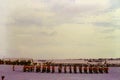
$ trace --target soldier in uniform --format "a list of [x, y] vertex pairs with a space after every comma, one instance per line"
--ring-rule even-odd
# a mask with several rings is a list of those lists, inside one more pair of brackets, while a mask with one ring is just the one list
[[68, 72], [66, 70], [66, 65], [64, 65], [64, 73]]
[[77, 68], [75, 64], [73, 67], [74, 73], [77, 73]]
[[80, 65], [79, 68], [79, 73], [82, 73], [82, 65]]
[[47, 73], [51, 72], [50, 71], [50, 65], [47, 65]]
[[96, 66], [93, 67], [93, 72], [96, 73], [98, 73], [98, 67]]
[[103, 73], [103, 67], [101, 65], [99, 68], [99, 73]]
[[93, 69], [91, 64], [89, 67], [89, 73], [93, 73]]
[[109, 68], [107, 67], [109, 66], [105, 66], [104, 68], [104, 72], [107, 73], [108, 73]]
[[56, 72], [55, 71], [55, 67], [56, 66], [52, 65], [52, 73]]
[[87, 65], [85, 65], [84, 68], [84, 73], [87, 73]]
[[70, 64], [69, 69], [69, 73], [72, 73], [72, 68]]
[[36, 72], [41, 72], [41, 65], [37, 65], [36, 68]]
[[46, 66], [47, 65], [43, 64], [42, 69], [42, 73], [46, 72]]
[[58, 72], [61, 73], [62, 71], [62, 67], [61, 63], [58, 67]]

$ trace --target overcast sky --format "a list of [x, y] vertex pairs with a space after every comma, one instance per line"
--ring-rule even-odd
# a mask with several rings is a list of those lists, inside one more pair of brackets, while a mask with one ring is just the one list
[[1, 58], [6, 57], [28, 57], [36, 59], [41, 59], [66, 58], [70, 58], [68, 59], [75, 58], [109, 58], [111, 57], [116, 58], [120, 57], [120, 0], [0, 0], [0, 56]]

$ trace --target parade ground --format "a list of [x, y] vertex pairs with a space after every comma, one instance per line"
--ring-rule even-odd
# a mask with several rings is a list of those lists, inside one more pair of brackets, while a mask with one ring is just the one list
[[38, 72], [40, 73], [32, 72], [23, 72], [23, 66], [15, 66], [15, 71], [12, 70], [12, 65], [0, 65], [0, 76], [5, 76], [5, 79], [3, 80], [120, 80], [120, 67], [111, 67], [109, 68], [109, 72], [107, 75], [106, 73], [102, 74], [98, 73], [100, 74], [94, 74], [96, 73], [92, 74], [87, 73], [89, 74], [82, 73], [84, 74], [76, 73], [78, 74], [73, 73], [69, 74], [71, 73], [56, 73], [58, 72], [52, 73], [42, 73]]

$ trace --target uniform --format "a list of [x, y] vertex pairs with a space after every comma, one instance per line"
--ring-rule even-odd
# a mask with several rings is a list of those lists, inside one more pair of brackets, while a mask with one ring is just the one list
[[41, 66], [39, 65], [40, 66], [36, 66], [36, 72], [41, 72]]
[[108, 69], [110, 69], [108, 67], [104, 67], [104, 72], [107, 73], [108, 73]]
[[79, 73], [82, 73], [82, 66], [79, 66]]
[[56, 72], [55, 71], [55, 67], [56, 66], [52, 65], [52, 73]]
[[87, 66], [84, 66], [84, 73], [87, 73]]
[[43, 65], [42, 68], [42, 73], [46, 72], [46, 65]]
[[103, 67], [101, 65], [99, 68], [99, 73], [103, 73]]
[[69, 69], [69, 73], [72, 73], [72, 68], [70, 64]]
[[74, 73], [77, 73], [77, 68], [75, 64], [73, 67]]
[[64, 73], [68, 72], [66, 70], [66, 64], [64, 67]]
[[62, 65], [59, 65], [58, 70], [59, 73], [63, 72], [62, 71]]
[[47, 73], [51, 72], [50, 71], [50, 65], [47, 65]]
[[93, 69], [92, 66], [89, 66], [89, 73], [93, 73]]
[[96, 73], [98, 73], [98, 67], [96, 66], [93, 67], [93, 72]]

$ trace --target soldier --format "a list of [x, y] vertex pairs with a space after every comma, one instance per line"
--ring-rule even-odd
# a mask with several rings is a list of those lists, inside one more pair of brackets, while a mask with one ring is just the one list
[[66, 70], [66, 65], [64, 65], [64, 73], [68, 72]]
[[61, 63], [58, 67], [58, 72], [61, 73], [62, 71], [62, 67]]
[[36, 72], [39, 72], [39, 69], [37, 65], [36, 68]]
[[87, 65], [85, 65], [84, 68], [84, 73], [87, 73]]
[[41, 65], [37, 65], [36, 68], [36, 72], [41, 72]]
[[50, 71], [50, 65], [47, 65], [47, 73], [51, 72]]
[[103, 67], [101, 65], [99, 68], [99, 73], [103, 73]]
[[34, 68], [35, 68], [33, 64], [32, 68], [32, 72], [34, 72]]
[[30, 72], [32, 72], [32, 66], [29, 66]]
[[79, 73], [82, 73], [82, 65], [80, 65], [79, 68]]
[[55, 71], [55, 67], [56, 66], [52, 65], [52, 73], [56, 72]]
[[27, 66], [26, 69], [29, 73], [32, 69], [31, 66]]
[[96, 73], [98, 73], [98, 67], [96, 66], [93, 67], [93, 72]]
[[109, 68], [106, 66], [104, 68], [104, 72], [107, 73], [108, 73]]
[[69, 69], [69, 73], [72, 73], [72, 68], [70, 64]]
[[89, 67], [89, 73], [93, 73], [93, 69], [91, 64]]
[[75, 64], [73, 67], [74, 73], [77, 73], [77, 68]]
[[43, 64], [42, 69], [42, 73], [46, 72], [46, 66], [47, 65]]

